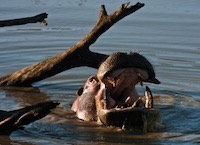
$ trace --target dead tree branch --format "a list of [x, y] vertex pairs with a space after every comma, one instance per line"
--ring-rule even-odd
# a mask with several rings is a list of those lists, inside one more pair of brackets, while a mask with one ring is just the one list
[[47, 102], [45, 102], [30, 106], [20, 109], [12, 111], [4, 111], [0, 110], [0, 134], [9, 133], [21, 127], [44, 117], [48, 114], [49, 114], [51, 109], [54, 109], [60, 103], [55, 103], [51, 101]]
[[46, 13], [42, 13], [37, 15], [36, 16], [23, 18], [16, 19], [10, 20], [4, 20], [0, 21], [0, 27], [11, 26], [18, 25], [22, 25], [30, 23], [35, 23], [39, 22], [42, 23], [43, 21], [46, 26], [47, 24], [45, 20], [45, 17], [46, 19], [48, 14]]
[[101, 35], [117, 22], [128, 15], [136, 11], [144, 6], [144, 4], [140, 3], [134, 4], [136, 5], [129, 6], [129, 3], [126, 3], [109, 15], [107, 13], [104, 5], [101, 6], [99, 18], [96, 24], [92, 30], [82, 39], [70, 48], [59, 54], [53, 57], [44, 60], [38, 63], [21, 69], [13, 73], [8, 75], [1, 78], [0, 79], [0, 85], [3, 86], [28, 86], [35, 82], [40, 81], [44, 79], [52, 76], [64, 71], [75, 67], [86, 66], [94, 68], [98, 68], [99, 64], [107, 57], [107, 55], [98, 53], [95, 53], [89, 50], [89, 46], [93, 44], [99, 37]]

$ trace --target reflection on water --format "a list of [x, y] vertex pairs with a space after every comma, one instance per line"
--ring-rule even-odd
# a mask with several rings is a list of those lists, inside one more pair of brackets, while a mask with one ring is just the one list
[[[78, 88], [83, 85], [88, 76], [95, 73], [96, 70], [86, 67], [76, 68], [62, 73], [56, 76], [34, 84], [35, 87], [10, 87], [0, 87], [0, 110], [12, 110], [17, 108], [51, 99], [61, 103], [60, 107], [55, 110], [48, 116], [25, 127], [25, 129], [16, 131], [9, 136], [0, 136], [0, 144], [20, 144], [24, 145], [39, 144], [45, 145], [48, 144], [150, 144], [191, 144], [200, 143], [200, 133], [199, 129], [200, 123], [200, 87], [199, 83], [200, 77], [200, 61], [199, 57], [200, 53], [200, 46], [199, 42], [200, 32], [199, 26], [200, 22], [200, 11], [198, 7], [199, 1], [173, 1], [169, 2], [157, 0], [153, 1], [144, 0], [145, 7], [134, 14], [125, 18], [100, 37], [96, 43], [90, 47], [94, 51], [110, 54], [115, 51], [138, 51], [149, 59], [155, 67], [157, 78], [163, 83], [159, 85], [148, 84], [155, 96], [156, 107], [161, 109], [164, 121], [166, 125], [166, 129], [160, 132], [137, 134], [130, 131], [125, 131], [115, 128], [100, 126], [94, 123], [88, 123], [78, 120], [73, 113], [69, 110], [72, 103], [75, 99], [75, 93]], [[22, 0], [22, 3], [18, 3], [12, 1], [5, 1], [4, 5], [0, 5], [0, 19], [4, 19], [31, 16], [45, 11], [49, 14], [47, 20], [49, 25], [45, 27], [40, 24], [30, 24], [22, 26], [17, 26], [0, 28], [0, 77], [18, 69], [37, 62], [61, 52], [75, 43], [91, 30], [98, 18], [99, 8], [101, 4], [105, 4], [109, 13], [122, 4], [122, 0], [117, 0], [114, 2], [101, 0], [97, 2], [93, 1], [79, 0], [75, 1], [53, 0], [46, 1], [36, 0]], [[139, 93], [143, 94], [144, 88], [138, 87]]]

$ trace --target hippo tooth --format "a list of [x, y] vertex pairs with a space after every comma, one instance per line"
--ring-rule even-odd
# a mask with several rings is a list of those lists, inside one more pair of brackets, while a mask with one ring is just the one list
[[106, 88], [103, 93], [103, 99], [106, 100], [106, 94], [107, 96], [106, 90]]
[[145, 108], [153, 108], [153, 96], [151, 91], [149, 87], [147, 86], [146, 85], [145, 98]]

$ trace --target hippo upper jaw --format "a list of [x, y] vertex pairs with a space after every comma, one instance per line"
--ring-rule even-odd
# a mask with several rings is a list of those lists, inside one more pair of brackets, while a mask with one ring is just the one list
[[119, 107], [132, 106], [135, 101], [139, 98], [139, 96], [134, 86], [138, 84], [143, 85], [143, 81], [144, 81], [148, 80], [149, 76], [147, 71], [142, 69], [136, 68], [126, 68], [124, 69], [119, 69], [115, 71], [103, 80], [102, 81], [101, 83], [105, 85], [105, 92], [107, 93], [103, 93], [107, 96], [102, 97], [106, 99], [106, 101], [108, 108]]

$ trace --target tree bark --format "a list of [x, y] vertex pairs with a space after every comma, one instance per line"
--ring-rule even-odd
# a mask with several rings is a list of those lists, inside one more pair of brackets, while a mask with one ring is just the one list
[[35, 23], [39, 22], [45, 24], [43, 25], [47, 25], [46, 20], [45, 22], [45, 17], [46, 19], [48, 14], [46, 13], [42, 13], [37, 15], [36, 16], [23, 18], [16, 19], [10, 20], [4, 20], [0, 21], [0, 27], [11, 26], [18, 25], [22, 25], [30, 23]]
[[114, 12], [109, 15], [107, 13], [104, 5], [101, 6], [99, 18], [96, 24], [92, 30], [86, 36], [71, 47], [63, 52], [53, 57], [44, 60], [38, 63], [21, 69], [13, 73], [0, 78], [0, 85], [3, 86], [29, 86], [33, 83], [39, 81], [57, 74], [64, 71], [75, 67], [86, 66], [94, 68], [98, 68], [99, 64], [107, 57], [107, 55], [98, 53], [95, 53], [89, 50], [89, 46], [93, 44], [99, 37], [101, 35], [110, 28], [110, 27], [123, 18], [138, 10], [144, 6], [144, 4], [138, 2], [137, 4], [130, 6], [129, 7], [129, 3], [122, 4], [120, 8], [115, 10]]
[[59, 105], [59, 103], [55, 103], [51, 101], [47, 102], [45, 102], [30, 106], [20, 109], [12, 111], [4, 111], [0, 110], [0, 134], [10, 133], [11, 132], [21, 127], [44, 117], [51, 112], [50, 111], [50, 110], [56, 108], [57, 105]]

